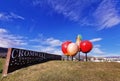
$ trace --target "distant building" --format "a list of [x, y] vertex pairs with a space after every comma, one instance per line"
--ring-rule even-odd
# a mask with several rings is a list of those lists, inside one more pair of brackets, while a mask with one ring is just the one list
[[120, 56], [111, 56], [107, 57], [104, 57], [104, 60], [108, 62], [120, 62]]
[[110, 56], [108, 57], [92, 57], [90, 60], [90, 61], [95, 62], [120, 62], [120, 56]]
[[0, 47], [0, 56], [1, 58], [5, 58], [7, 55], [8, 48], [4, 48]]

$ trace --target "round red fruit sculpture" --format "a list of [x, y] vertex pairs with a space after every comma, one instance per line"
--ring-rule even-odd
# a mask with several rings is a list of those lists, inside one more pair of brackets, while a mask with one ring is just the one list
[[61, 48], [63, 53], [68, 56], [69, 55], [67, 51], [68, 45], [73, 42], [69, 41], [65, 41], [64, 43], [63, 41]]
[[91, 42], [87, 40], [85, 40], [80, 43], [81, 50], [83, 53], [87, 53], [91, 51], [93, 46]]
[[76, 43], [70, 43], [68, 46], [67, 51], [70, 57], [71, 56], [75, 56], [79, 50], [79, 49]]

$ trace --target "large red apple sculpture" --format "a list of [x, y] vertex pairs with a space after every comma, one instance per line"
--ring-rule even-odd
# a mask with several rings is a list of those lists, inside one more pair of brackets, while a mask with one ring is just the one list
[[83, 53], [87, 53], [91, 51], [93, 46], [91, 42], [87, 40], [85, 40], [80, 43], [81, 50]]
[[84, 53], [86, 53], [86, 62], [87, 60], [87, 53], [91, 51], [93, 46], [91, 42], [87, 40], [85, 40], [80, 43], [81, 51]]
[[66, 54], [64, 55], [69, 56], [67, 49], [69, 44], [73, 42], [69, 41], [66, 41], [64, 42], [63, 42], [61, 47], [63, 54]]

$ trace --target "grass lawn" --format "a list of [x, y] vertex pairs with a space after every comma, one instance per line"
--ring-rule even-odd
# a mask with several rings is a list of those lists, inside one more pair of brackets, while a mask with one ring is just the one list
[[3, 78], [2, 81], [120, 81], [120, 63], [99, 63], [87, 62], [83, 62], [67, 61], [50, 61], [48, 62], [39, 64], [27, 67], [28, 68], [24, 68], [16, 71], [10, 74], [6, 77]]
[[0, 59], [0, 77], [1, 77], [3, 68], [4, 62], [5, 64], [5, 59], [1, 58]]

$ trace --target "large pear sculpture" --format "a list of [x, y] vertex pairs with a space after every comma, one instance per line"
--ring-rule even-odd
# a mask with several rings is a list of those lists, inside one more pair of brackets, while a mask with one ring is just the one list
[[79, 51], [78, 50], [79, 54], [78, 56], [79, 58], [79, 62], [80, 60], [80, 53], [81, 49], [80, 44], [82, 40], [82, 36], [80, 35], [78, 35], [76, 39], [76, 44], [78, 45]]
[[76, 39], [76, 44], [78, 45], [79, 51], [81, 51], [80, 48], [80, 44], [82, 40], [82, 36], [80, 35], [78, 35]]

